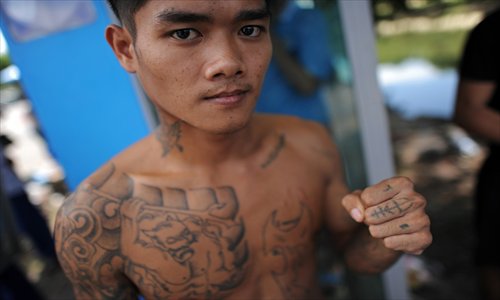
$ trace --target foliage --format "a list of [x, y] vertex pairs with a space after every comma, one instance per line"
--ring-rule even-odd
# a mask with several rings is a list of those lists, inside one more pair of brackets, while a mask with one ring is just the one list
[[436, 16], [445, 14], [457, 7], [465, 7], [469, 5], [479, 4], [480, 5], [491, 5], [497, 3], [498, 0], [370, 0], [374, 20], [395, 19], [399, 17], [418, 16]]
[[442, 68], [452, 68], [456, 67], [459, 61], [464, 43], [469, 31], [461, 31], [441, 32], [413, 33], [383, 37], [378, 37], [377, 42], [377, 46], [378, 58], [380, 63], [397, 63], [407, 58], [412, 57], [424, 58], [431, 62], [435, 65]]
[[8, 55], [4, 54], [5, 55], [0, 55], [0, 70], [2, 70], [10, 65], [11, 63], [10, 59]]

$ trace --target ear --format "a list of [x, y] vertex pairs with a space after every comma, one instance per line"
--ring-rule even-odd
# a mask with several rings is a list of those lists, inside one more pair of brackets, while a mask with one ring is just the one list
[[114, 53], [118, 59], [123, 68], [127, 71], [131, 73], [136, 73], [136, 58], [132, 36], [130, 35], [129, 31], [119, 26], [113, 24], [108, 26], [105, 31], [105, 36], [108, 43], [111, 47]]

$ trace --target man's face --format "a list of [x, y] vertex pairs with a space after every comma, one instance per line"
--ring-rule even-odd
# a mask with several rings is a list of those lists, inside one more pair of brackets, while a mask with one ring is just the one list
[[267, 14], [264, 0], [215, 1], [199, 0], [173, 0], [171, 1], [150, 1], [137, 12], [135, 16], [137, 35], [135, 42], [131, 45], [134, 58], [132, 71], [136, 73], [146, 92], [159, 109], [160, 114], [176, 117], [195, 127], [214, 133], [226, 133], [235, 131], [243, 127], [248, 121], [254, 108], [271, 55], [271, 44], [269, 32], [269, 18]]

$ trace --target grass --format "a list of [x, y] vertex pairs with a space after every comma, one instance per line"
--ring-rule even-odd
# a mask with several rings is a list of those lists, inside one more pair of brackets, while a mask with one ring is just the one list
[[378, 58], [380, 63], [398, 63], [410, 57], [424, 58], [441, 68], [455, 68], [459, 62], [463, 46], [468, 33], [465, 29], [460, 31], [441, 32], [413, 33], [390, 36], [382, 37], [377, 37], [377, 46]]
[[2, 70], [7, 67], [11, 64], [9, 56], [5, 54], [0, 54], [0, 70]]

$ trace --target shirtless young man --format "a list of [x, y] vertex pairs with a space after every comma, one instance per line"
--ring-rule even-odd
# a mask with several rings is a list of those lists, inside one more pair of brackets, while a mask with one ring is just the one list
[[346, 264], [355, 271], [375, 273], [385, 270], [403, 253], [419, 254], [431, 243], [430, 222], [424, 210], [426, 200], [413, 190], [412, 183], [407, 178], [392, 178], [360, 191], [349, 193], [343, 178], [341, 161], [329, 135], [320, 125], [295, 118], [252, 114], [271, 53], [268, 10], [264, 0], [227, 1], [223, 0], [129, 1], [115, 0], [124, 27], [112, 25], [106, 29], [106, 37], [121, 64], [128, 72], [135, 73], [158, 110], [162, 122], [157, 131], [120, 153], [83, 182], [60, 209], [56, 223], [56, 247], [63, 269], [72, 282], [77, 299], [137, 299], [138, 294], [150, 299], [321, 299], [315, 275], [314, 235], [323, 226], [328, 227], [338, 248], [344, 250]]

